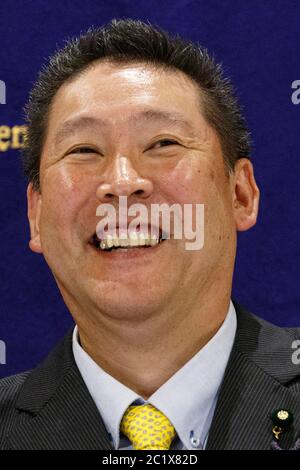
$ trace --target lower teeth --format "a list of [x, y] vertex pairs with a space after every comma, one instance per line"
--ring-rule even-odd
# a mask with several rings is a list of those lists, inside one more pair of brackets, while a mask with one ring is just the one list
[[149, 248], [152, 246], [150, 245], [145, 245], [143, 246], [136, 246], [130, 247], [132, 246], [124, 247], [113, 247], [99, 250], [109, 252], [113, 251], [122, 250], [126, 250], [136, 248]]
[[114, 246], [110, 248], [100, 248], [100, 247], [98, 244], [97, 247], [101, 250], [99, 251], [110, 252], [118, 250], [126, 250], [136, 248], [150, 248], [159, 244], [161, 243], [165, 240], [161, 240], [155, 245], [143, 245], [137, 246], [115, 247]]

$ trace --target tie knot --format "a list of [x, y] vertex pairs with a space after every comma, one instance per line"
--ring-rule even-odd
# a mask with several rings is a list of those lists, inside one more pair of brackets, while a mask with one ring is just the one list
[[120, 427], [121, 432], [129, 438], [136, 450], [168, 450], [176, 434], [175, 429], [169, 420], [160, 410], [149, 404], [145, 405], [129, 406], [122, 419]]

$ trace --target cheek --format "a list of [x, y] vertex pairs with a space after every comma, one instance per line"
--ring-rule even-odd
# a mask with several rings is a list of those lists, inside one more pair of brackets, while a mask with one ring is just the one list
[[195, 158], [188, 161], [182, 160], [177, 164], [175, 168], [168, 172], [164, 180], [161, 180], [164, 185], [164, 191], [172, 201], [182, 204], [199, 203], [204, 203], [210, 199], [216, 191], [215, 184], [215, 174], [213, 170], [202, 162]]
[[[205, 244], [209, 245], [217, 241], [219, 245], [221, 240], [227, 237], [228, 233], [231, 233], [231, 227], [233, 223], [231, 207], [230, 185], [223, 167], [219, 166], [215, 163], [216, 168], [206, 160], [200, 160], [198, 155], [198, 157], [189, 161], [181, 161], [168, 175], [164, 182], [164, 193], [166, 197], [171, 203], [188, 204], [204, 204], [204, 234]], [[195, 210], [193, 206], [192, 226], [194, 230], [198, 229], [200, 223], [196, 223]]]
[[42, 189], [42, 208], [41, 219], [42, 225], [47, 227], [48, 230], [53, 231], [64, 231], [70, 228], [72, 221], [76, 220], [76, 216], [80, 210], [83, 203], [82, 200], [86, 195], [85, 184], [85, 179], [79, 176], [79, 172], [74, 172], [66, 171], [66, 169], [59, 169], [59, 171], [49, 171], [46, 178], [44, 178]]

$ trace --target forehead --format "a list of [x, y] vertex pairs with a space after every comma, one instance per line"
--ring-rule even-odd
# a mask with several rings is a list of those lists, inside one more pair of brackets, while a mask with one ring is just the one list
[[160, 121], [166, 120], [190, 123], [203, 120], [201, 109], [199, 88], [193, 81], [182, 72], [146, 64], [116, 64], [105, 62], [95, 62], [86, 70], [72, 80], [66, 83], [59, 89], [52, 102], [48, 130], [56, 133], [62, 125], [69, 121], [82, 116], [96, 117], [107, 125], [126, 121], [130, 124], [136, 125], [143, 122], [140, 118], [142, 114], [145, 121], [155, 120]]

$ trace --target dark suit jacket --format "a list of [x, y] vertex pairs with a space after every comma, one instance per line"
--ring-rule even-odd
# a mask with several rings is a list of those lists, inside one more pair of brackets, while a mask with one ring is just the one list
[[[275, 409], [284, 408], [292, 411], [294, 415], [294, 423], [280, 441], [283, 448], [292, 447], [299, 435], [300, 427], [300, 366], [292, 363], [292, 342], [300, 337], [300, 329], [282, 329], [254, 316], [234, 302], [237, 313], [238, 324], [236, 338], [221, 387], [206, 449], [269, 449], [272, 438], [272, 423], [270, 416]], [[32, 371], [0, 380], [0, 449], [112, 449], [110, 441], [101, 417], [82, 379], [74, 360], [72, 349], [72, 331], [63, 340], [41, 365]]]

